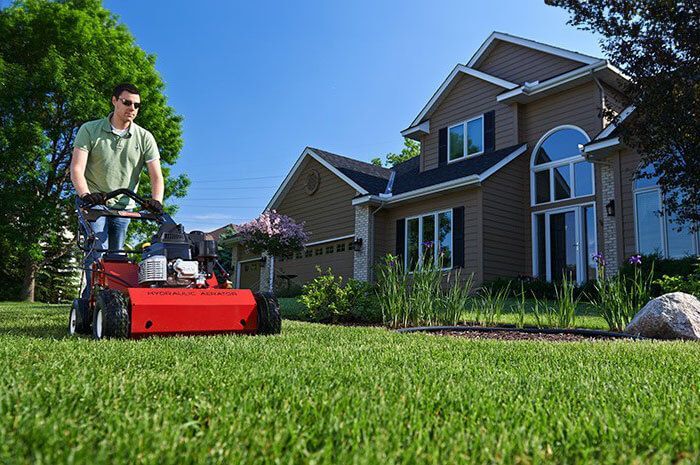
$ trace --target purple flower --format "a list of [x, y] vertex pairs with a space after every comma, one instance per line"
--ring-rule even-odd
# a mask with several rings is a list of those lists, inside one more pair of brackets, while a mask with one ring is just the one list
[[641, 260], [641, 255], [637, 254], [630, 257], [629, 256], [628, 262], [633, 265], [641, 265], [642, 261]]
[[421, 244], [427, 248], [431, 247], [433, 246], [433, 242], [431, 241], [426, 241]]
[[602, 252], [598, 252], [592, 256], [593, 261], [599, 265], [604, 266], [605, 264], [605, 260], [603, 255]]

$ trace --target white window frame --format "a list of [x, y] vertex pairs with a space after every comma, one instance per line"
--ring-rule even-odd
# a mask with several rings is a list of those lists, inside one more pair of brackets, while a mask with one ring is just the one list
[[[581, 244], [584, 236], [583, 225], [583, 207], [592, 207], [593, 214], [594, 236], [594, 250], [598, 251], [598, 242], [597, 237], [598, 233], [596, 201], [592, 201], [567, 206], [531, 212], [531, 223], [532, 273], [534, 278], [540, 275], [539, 265], [538, 242], [536, 215], [545, 215], [545, 253], [546, 281], [551, 282], [552, 278], [551, 259], [550, 215], [570, 211], [574, 211], [576, 220], [576, 232], [575, 236], [577, 253], [576, 261], [577, 273], [576, 279], [579, 284], [585, 283], [584, 266], [587, 270], [589, 257], [587, 257], [585, 251], [587, 244]], [[594, 266], [597, 270], [597, 262]]]
[[[484, 114], [482, 114], [456, 124], [447, 127], [447, 162], [451, 163], [478, 156], [484, 153], [485, 142], [484, 137], [485, 133], [484, 120]], [[482, 129], [481, 133], [482, 146], [480, 151], [473, 154], [467, 154], [468, 142], [467, 124], [478, 119], [482, 119], [481, 129]], [[463, 138], [463, 154], [461, 157], [450, 160], [450, 130], [458, 126], [463, 126], [464, 135]]]
[[[408, 222], [414, 219], [418, 219], [418, 261], [417, 266], [421, 265], [423, 258], [423, 247], [421, 247], [423, 232], [423, 223], [422, 218], [426, 216], [434, 216], [434, 242], [436, 245], [439, 241], [438, 229], [439, 219], [439, 215], [443, 213], [450, 213], [450, 241], [451, 261], [450, 266], [441, 268], [444, 272], [450, 270], [454, 267], [454, 214], [452, 209], [441, 210], [424, 213], [405, 218], [404, 245], [404, 269], [411, 273], [413, 272], [409, 269], [408, 256], [408, 249], [409, 245], [408, 240]], [[437, 245], [434, 249], [434, 259], [437, 264], [438, 248]]]
[[[569, 200], [594, 196], [596, 193], [595, 168], [594, 164], [589, 162], [580, 154], [564, 159], [541, 164], [535, 165], [536, 154], [540, 147], [549, 136], [562, 129], [574, 129], [579, 131], [590, 142], [590, 138], [583, 129], [573, 125], [560, 125], [548, 131], [540, 138], [531, 155], [530, 170], [530, 179], [531, 207], [554, 204]], [[592, 193], [580, 196], [576, 196], [575, 176], [574, 167], [575, 163], [582, 162], [587, 162], [591, 166], [592, 188]], [[571, 197], [555, 200], [554, 175], [555, 169], [566, 165], [569, 166]], [[537, 203], [535, 173], [549, 170], [549, 201], [545, 202]]]
[[[639, 246], [640, 240], [637, 204], [637, 195], [644, 194], [650, 192], [657, 192], [659, 211], [658, 220], [659, 228], [661, 228], [661, 251], [663, 258], [670, 259], [677, 259], [683, 257], [671, 257], [669, 253], [668, 236], [668, 222], [663, 199], [663, 195], [659, 186], [648, 186], [640, 188], [633, 188], [633, 209], [634, 219], [635, 241], [635, 249], [636, 253], [641, 254]], [[694, 256], [700, 255], [700, 231], [696, 231], [693, 239]]]

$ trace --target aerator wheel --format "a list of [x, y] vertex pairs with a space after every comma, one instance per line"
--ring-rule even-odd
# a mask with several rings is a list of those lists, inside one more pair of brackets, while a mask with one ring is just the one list
[[93, 338], [97, 339], [110, 338], [128, 338], [130, 329], [130, 320], [128, 304], [126, 297], [119, 291], [112, 289], [106, 289], [99, 292], [97, 295], [92, 327]]
[[269, 335], [281, 333], [281, 317], [279, 304], [275, 296], [268, 292], [254, 293], [257, 306], [258, 327], [257, 334]]
[[78, 334], [85, 335], [89, 334], [91, 329], [92, 317], [87, 300], [83, 299], [74, 299], [71, 309], [69, 319], [69, 334], [73, 336]]

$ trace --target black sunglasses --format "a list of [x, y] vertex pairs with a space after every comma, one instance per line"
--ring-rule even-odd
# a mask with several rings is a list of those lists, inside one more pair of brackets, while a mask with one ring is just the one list
[[118, 98], [118, 100], [122, 102], [125, 106], [129, 106], [133, 105], [136, 110], [137, 108], [137, 110], [141, 107], [141, 103], [139, 102], [134, 102], [130, 100], [122, 98]]

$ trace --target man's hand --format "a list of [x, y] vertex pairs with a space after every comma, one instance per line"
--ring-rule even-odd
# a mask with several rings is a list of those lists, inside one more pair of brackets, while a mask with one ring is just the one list
[[103, 193], [98, 192], [94, 193], [89, 193], [82, 195], [81, 199], [86, 205], [91, 206], [100, 205], [104, 205], [106, 201]]
[[163, 211], [163, 206], [161, 202], [155, 199], [145, 199], [145, 208], [154, 213], [158, 214], [162, 214], [164, 210]]

